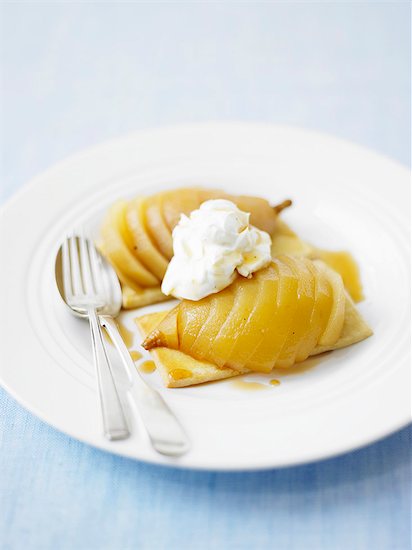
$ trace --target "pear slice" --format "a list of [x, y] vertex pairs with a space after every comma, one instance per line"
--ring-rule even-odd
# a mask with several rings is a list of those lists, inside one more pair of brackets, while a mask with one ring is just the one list
[[[196, 338], [193, 342], [188, 353], [194, 357], [201, 359], [205, 356], [204, 351], [209, 347], [214, 345], [214, 341], [222, 325], [230, 314], [233, 307], [234, 299], [234, 292], [232, 286], [214, 295], [210, 301], [210, 306], [207, 320], [204, 323]], [[181, 349], [185, 349], [183, 345]]]
[[[283, 262], [289, 266], [298, 280], [297, 299], [297, 305], [295, 314], [292, 323], [293, 330], [289, 332], [288, 336], [276, 362], [276, 368], [287, 368], [293, 365], [296, 361], [298, 351], [304, 347], [307, 340], [314, 342], [313, 333], [317, 330], [317, 326], [311, 321], [312, 315], [315, 305], [315, 299], [316, 279], [313, 273], [308, 268], [304, 261], [299, 259], [292, 259], [286, 256], [281, 256]], [[311, 350], [309, 350], [305, 360]]]
[[310, 320], [310, 327], [308, 333], [299, 346], [296, 352], [295, 362], [299, 362], [304, 361], [310, 354], [319, 340], [321, 334], [323, 334], [330, 316], [333, 303], [333, 298], [332, 289], [323, 270], [318, 270], [312, 261], [302, 259], [314, 278], [315, 284], [315, 301]]
[[[242, 277], [239, 277], [237, 291], [234, 297], [233, 305], [231, 313], [226, 318], [215, 337], [213, 344], [215, 364], [220, 367], [224, 367], [231, 356], [238, 339], [238, 335], [242, 333], [248, 321], [250, 314], [250, 290]], [[258, 285], [256, 282], [255, 287], [255, 292], [258, 293]]]
[[262, 315], [264, 308], [264, 297], [268, 295], [269, 291], [262, 281], [267, 273], [270, 273], [271, 279], [277, 282], [277, 277], [274, 272], [276, 271], [272, 267], [259, 273], [260, 277], [256, 276], [250, 279], [240, 278], [232, 285], [237, 287], [236, 291], [239, 292], [240, 286], [244, 287], [246, 291], [244, 294], [243, 308], [237, 312], [233, 312], [239, 319], [239, 313], [241, 316], [241, 324], [236, 328], [232, 321], [231, 325], [234, 329], [234, 333], [231, 340], [236, 340], [224, 364], [238, 371], [243, 370], [256, 342], [256, 332], [265, 329], [263, 322]]
[[161, 201], [163, 212], [163, 217], [171, 233], [178, 223], [182, 214], [189, 216], [191, 212], [199, 208], [202, 202], [211, 198], [217, 197], [217, 192], [211, 190], [207, 190], [199, 188], [183, 188], [170, 191], [167, 191], [161, 194]]
[[127, 285], [139, 291], [141, 287], [150, 287], [159, 286], [159, 279], [144, 266], [129, 248], [130, 238], [127, 233], [124, 217], [127, 203], [120, 201], [112, 206], [107, 215], [101, 228], [101, 239], [99, 245], [100, 250], [103, 254], [114, 267], [121, 281]]
[[143, 199], [144, 219], [145, 227], [151, 237], [152, 241], [163, 256], [169, 260], [173, 257], [173, 244], [171, 232], [164, 220], [162, 212], [162, 193], [157, 194]]
[[317, 268], [325, 273], [332, 290], [333, 302], [329, 318], [325, 329], [319, 339], [319, 345], [329, 346], [334, 344], [341, 334], [344, 321], [345, 311], [345, 291], [342, 279], [339, 273], [335, 272], [322, 262], [316, 259], [314, 263]]
[[293, 332], [292, 325], [298, 306], [298, 291], [299, 279], [295, 271], [284, 261], [282, 256], [273, 261], [273, 266], [277, 269], [278, 283], [277, 301], [273, 304], [266, 300], [265, 307], [272, 310], [272, 316], [266, 322], [269, 329], [260, 345], [249, 360], [260, 366], [258, 370], [262, 372], [270, 372], [278, 361], [291, 332]]
[[[248, 322], [250, 329], [254, 328], [250, 323], [258, 323], [257, 329], [258, 337], [253, 339], [253, 331], [251, 329], [252, 340], [250, 343], [249, 350], [242, 366], [249, 361], [253, 361], [259, 371], [264, 372], [268, 372], [272, 369], [273, 363], [273, 341], [282, 336], [274, 327], [272, 307], [270, 307], [271, 303], [276, 304], [281, 299], [280, 294], [283, 290], [283, 285], [279, 283], [279, 271], [278, 266], [274, 263], [271, 269], [266, 270], [268, 276], [260, 279], [260, 286], [259, 295], [256, 296], [256, 304], [260, 304], [254, 310], [254, 320], [250, 317]], [[261, 295], [265, 297], [265, 300], [260, 300]], [[280, 309], [277, 313], [281, 315]], [[237, 369], [240, 369], [238, 364]]]
[[151, 238], [146, 229], [144, 222], [144, 202], [141, 198], [137, 198], [127, 204], [126, 213], [126, 222], [129, 229], [130, 236], [132, 243], [132, 247], [135, 254], [144, 265], [161, 281], [163, 278], [169, 262], [159, 251], [154, 245]]
[[210, 300], [204, 307], [200, 308], [198, 302], [194, 302], [187, 301], [187, 307], [183, 310], [179, 311], [179, 316], [177, 321], [180, 326], [185, 326], [185, 330], [181, 335], [181, 347], [187, 352], [189, 352], [198, 335], [208, 318], [210, 309]]
[[277, 230], [279, 217], [278, 216], [281, 211], [292, 204], [291, 200], [284, 201], [278, 205], [272, 206], [267, 200], [257, 197], [240, 195], [242, 196], [229, 196], [229, 200], [235, 203], [240, 210], [251, 213], [250, 222], [254, 226], [255, 226], [271, 235]]

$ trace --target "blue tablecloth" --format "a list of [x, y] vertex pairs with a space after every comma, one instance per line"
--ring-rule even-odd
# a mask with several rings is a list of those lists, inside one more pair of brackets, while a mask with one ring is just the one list
[[409, 454], [412, 430], [408, 428], [372, 446], [334, 459], [301, 467], [255, 473], [200, 473], [153, 466], [113, 456], [89, 447], [55, 431], [26, 412], [2, 391], [0, 405], [4, 424], [0, 469], [2, 480], [0, 519], [5, 549], [111, 550], [202, 549], [243, 549], [408, 550], [410, 533], [410, 473]]
[[[11, 195], [24, 181], [75, 150], [125, 132], [150, 126], [215, 119], [242, 119], [297, 124], [340, 135], [410, 164], [410, 3], [132, 3], [12, 3], [1, 4], [2, 89], [0, 99], [3, 107], [1, 187], [3, 199]], [[376, 444], [344, 456], [311, 465], [275, 471], [229, 474], [180, 471], [147, 465], [102, 453], [55, 431], [25, 411], [4, 392], [0, 390], [0, 548], [34, 550], [212, 549], [349, 550], [407, 550], [410, 546], [410, 427]]]

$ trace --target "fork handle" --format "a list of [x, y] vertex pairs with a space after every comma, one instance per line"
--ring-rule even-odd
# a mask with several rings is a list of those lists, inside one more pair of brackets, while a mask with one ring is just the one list
[[130, 434], [121, 403], [114, 381], [110, 366], [109, 360], [105, 348], [100, 324], [95, 308], [88, 308], [88, 315], [90, 326], [94, 361], [97, 377], [100, 403], [102, 415], [104, 434], [107, 439], [112, 440], [118, 440], [127, 438]]

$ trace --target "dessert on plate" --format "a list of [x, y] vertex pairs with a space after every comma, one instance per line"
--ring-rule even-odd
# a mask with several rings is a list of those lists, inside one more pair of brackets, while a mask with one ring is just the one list
[[144, 339], [143, 346], [152, 356], [167, 387], [181, 387], [230, 377], [249, 372], [269, 372], [273, 369], [287, 369], [313, 355], [348, 346], [366, 338], [373, 333], [354, 305], [363, 297], [357, 264], [348, 252], [329, 252], [317, 248], [300, 239], [278, 215], [292, 202], [287, 200], [274, 207], [263, 199], [244, 196], [232, 196], [220, 191], [193, 188], [176, 190], [114, 204], [103, 223], [99, 247], [115, 268], [122, 283], [124, 308], [137, 307], [174, 297], [181, 301], [171, 310], [139, 316], [135, 321]]

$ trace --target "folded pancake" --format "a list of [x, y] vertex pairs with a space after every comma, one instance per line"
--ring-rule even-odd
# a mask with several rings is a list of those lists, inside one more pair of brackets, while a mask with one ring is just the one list
[[143, 346], [150, 350], [166, 385], [170, 387], [180, 387], [229, 377], [246, 372], [269, 372], [274, 368], [289, 368], [313, 355], [351, 345], [369, 336], [372, 332], [360, 315], [344, 287], [341, 276], [321, 261], [280, 255], [270, 266], [257, 272], [250, 280], [239, 276], [227, 289], [196, 302], [184, 300], [169, 312], [147, 315], [137, 320], [138, 326], [145, 338]]

